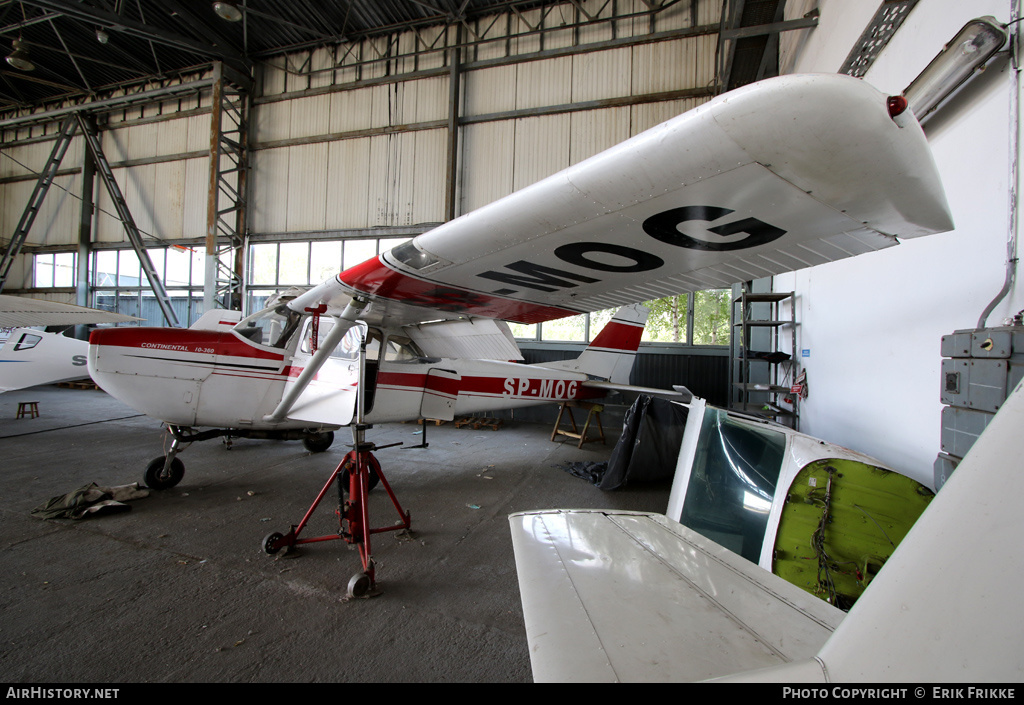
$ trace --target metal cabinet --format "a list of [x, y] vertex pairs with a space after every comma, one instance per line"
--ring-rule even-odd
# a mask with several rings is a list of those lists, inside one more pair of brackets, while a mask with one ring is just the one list
[[944, 405], [941, 416], [940, 452], [933, 466], [935, 487], [939, 489], [946, 481], [1009, 395], [1024, 376], [1024, 326], [1006, 326], [1004, 327], [957, 331], [942, 338], [941, 345], [942, 363], [941, 368], [940, 399]]

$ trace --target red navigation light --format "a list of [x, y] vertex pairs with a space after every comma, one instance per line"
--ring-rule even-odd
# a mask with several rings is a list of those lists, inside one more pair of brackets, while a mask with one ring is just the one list
[[899, 96], [891, 96], [887, 98], [887, 104], [888, 112], [891, 118], [895, 118], [904, 112], [908, 106], [908, 102], [906, 98], [901, 95]]

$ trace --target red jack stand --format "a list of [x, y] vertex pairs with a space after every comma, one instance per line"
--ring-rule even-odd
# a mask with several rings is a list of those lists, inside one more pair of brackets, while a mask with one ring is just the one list
[[[409, 512], [403, 510], [371, 451], [402, 444], [397, 443], [379, 447], [364, 441], [365, 425], [354, 428], [355, 446], [336, 468], [301, 521], [286, 534], [272, 533], [263, 539], [262, 547], [267, 554], [275, 554], [283, 548], [290, 548], [302, 544], [341, 539], [358, 547], [363, 570], [353, 575], [348, 584], [348, 597], [371, 596], [376, 593], [375, 566], [371, 552], [371, 534], [408, 529], [412, 526]], [[337, 534], [302, 539], [298, 538], [315, 510], [335, 482], [338, 486], [339, 508], [336, 512], [339, 518], [339, 530]], [[399, 515], [401, 522], [391, 526], [371, 529], [369, 520], [368, 493], [378, 480], [382, 483]], [[347, 488], [348, 500], [344, 497]]]

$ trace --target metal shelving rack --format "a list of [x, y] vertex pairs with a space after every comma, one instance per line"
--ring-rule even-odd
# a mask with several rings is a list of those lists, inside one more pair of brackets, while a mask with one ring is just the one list
[[[791, 393], [791, 384], [797, 373], [795, 356], [796, 338], [795, 306], [790, 305], [788, 319], [780, 315], [781, 303], [787, 301], [792, 304], [794, 292], [751, 293], [745, 285], [738, 296], [733, 299], [734, 334], [731, 338], [730, 350], [731, 360], [730, 368], [731, 408], [748, 413], [764, 416], [797, 429], [799, 417], [797, 395]], [[788, 332], [790, 339], [790, 350], [794, 352], [784, 358], [779, 349], [780, 338]], [[752, 341], [756, 330], [767, 330], [768, 336], [760, 336], [756, 343]], [[751, 349], [755, 344], [762, 345], [765, 349]], [[767, 318], [756, 315], [767, 310]]]

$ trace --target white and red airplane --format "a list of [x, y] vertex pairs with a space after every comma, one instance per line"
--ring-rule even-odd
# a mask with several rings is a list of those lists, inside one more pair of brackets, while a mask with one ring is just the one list
[[626, 382], [647, 313], [627, 305], [578, 360], [527, 366], [508, 361], [522, 358], [505, 322], [534, 323], [772, 275], [897, 245], [897, 237], [918, 237], [953, 228], [940, 180], [923, 132], [901, 97], [889, 97], [858, 79], [834, 75], [798, 75], [771, 79], [733, 91], [520, 191], [442, 225], [303, 292], [278, 298], [266, 309], [240, 321], [225, 312], [210, 312], [191, 329], [131, 328], [94, 331], [90, 340], [89, 373], [109, 394], [168, 425], [175, 440], [168, 456], [155, 459], [145, 474], [149, 487], [169, 487], [180, 481], [184, 467], [176, 456], [181, 443], [222, 435], [305, 439], [311, 449], [325, 449], [340, 426], [422, 418], [451, 419], [455, 414], [601, 395]]
[[9, 331], [5, 341], [0, 347], [0, 393], [46, 384], [83, 379], [88, 377], [87, 364], [88, 345], [85, 341], [52, 332], [45, 332], [40, 328], [104, 323], [109, 324], [140, 320], [135, 317], [52, 301], [6, 295], [0, 295], [0, 328]]

